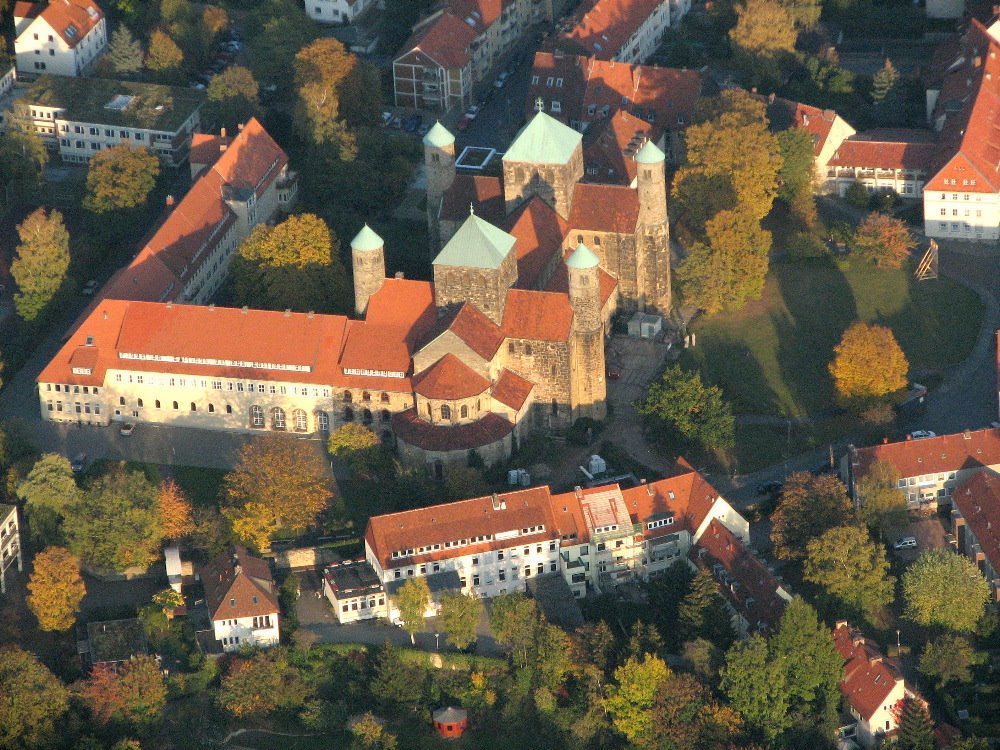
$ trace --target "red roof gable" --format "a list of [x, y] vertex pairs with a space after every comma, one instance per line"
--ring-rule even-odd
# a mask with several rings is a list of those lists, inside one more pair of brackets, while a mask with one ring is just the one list
[[460, 450], [471, 450], [495, 443], [510, 434], [515, 426], [505, 418], [493, 413], [487, 415], [473, 422], [449, 426], [428, 423], [419, 417], [413, 408], [392, 416], [392, 429], [396, 436], [405, 443], [429, 451], [445, 452]]
[[501, 373], [499, 378], [493, 385], [491, 392], [492, 398], [516, 410], [520, 410], [534, 386], [533, 383], [505, 368]]
[[836, 166], [883, 169], [897, 169], [925, 171], [930, 167], [937, 147], [934, 143], [879, 140], [868, 137], [863, 133], [844, 140], [829, 161], [829, 166]]
[[582, 5], [575, 15], [567, 22], [572, 25], [570, 30], [561, 35], [560, 40], [571, 44], [574, 48], [578, 47], [583, 54], [610, 59], [616, 55], [630, 38], [664, 1], [662, 0], [592, 0]]
[[554, 254], [558, 253], [569, 226], [548, 203], [538, 196], [532, 196], [528, 201], [520, 206], [507, 220], [505, 230], [516, 238], [515, 249], [518, 267], [518, 286], [527, 289], [536, 288], [543, 272], [551, 260]]
[[638, 191], [626, 186], [579, 183], [575, 186], [571, 211], [568, 223], [571, 230], [586, 230], [625, 234], [634, 234], [638, 220], [639, 210]]
[[454, 354], [448, 353], [420, 373], [413, 375], [413, 388], [416, 393], [427, 398], [449, 400], [473, 397], [483, 393], [489, 388], [490, 382], [465, 364]]
[[619, 111], [605, 121], [595, 124], [588, 129], [584, 142], [584, 156], [589, 176], [597, 182], [628, 185], [637, 177], [638, 169], [634, 156], [646, 140], [655, 139], [655, 129], [653, 125], [624, 111]]
[[819, 156], [833, 127], [838, 114], [833, 110], [825, 110], [772, 95], [767, 97], [761, 96], [756, 97], [767, 104], [767, 113], [771, 129], [778, 132], [791, 128], [801, 128], [807, 130], [813, 137], [814, 155]]
[[952, 499], [977, 541], [990, 564], [995, 571], [1000, 571], [1000, 478], [986, 471], [978, 472], [954, 490]]
[[868, 641], [860, 632], [849, 627], [846, 622], [841, 622], [833, 632], [836, 647], [845, 661], [845, 676], [840, 685], [842, 693], [850, 705], [867, 721], [883, 706], [897, 685], [903, 678], [895, 664], [885, 659], [876, 646]]
[[941, 473], [992, 465], [1000, 463], [1000, 430], [988, 428], [980, 430], [921, 439], [881, 444], [856, 450], [852, 460], [852, 468], [855, 480], [865, 475], [872, 463], [881, 460], [892, 464], [903, 478], [920, 475]]
[[567, 295], [529, 290], [510, 289], [507, 295], [501, 327], [506, 337], [540, 341], [567, 341], [571, 332], [573, 312]]
[[471, 60], [469, 47], [478, 34], [471, 27], [447, 11], [434, 18], [430, 19], [419, 26], [401, 48], [404, 52], [395, 59], [399, 61], [412, 52], [420, 51], [444, 69], [459, 69], [465, 67]]
[[243, 547], [237, 546], [218, 556], [201, 570], [201, 579], [204, 586], [206, 603], [213, 621], [277, 614], [279, 610], [274, 581], [267, 560], [253, 556]]
[[499, 327], [476, 307], [468, 303], [463, 303], [447, 328], [475, 352], [485, 360], [491, 360], [497, 351], [503, 339], [503, 334]]
[[441, 219], [453, 221], [464, 221], [469, 215], [471, 205], [476, 215], [491, 223], [499, 225], [505, 218], [505, 204], [502, 179], [497, 177], [462, 174], [457, 174], [449, 188], [443, 196], [440, 214]]
[[69, 47], [74, 48], [92, 30], [97, 26], [104, 17], [103, 10], [91, 0], [54, 0], [46, 5], [41, 3], [42, 12], [28, 10], [21, 2], [15, 8], [15, 16], [20, 11], [26, 17], [40, 16], [55, 31], [56, 31]]

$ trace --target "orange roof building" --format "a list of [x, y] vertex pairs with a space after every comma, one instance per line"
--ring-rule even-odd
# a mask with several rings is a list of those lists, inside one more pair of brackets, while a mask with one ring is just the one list
[[268, 647], [277, 645], [280, 637], [278, 591], [267, 560], [250, 554], [244, 547], [236, 546], [216, 557], [201, 569], [200, 575], [205, 591], [205, 600], [213, 625], [215, 638], [226, 652], [234, 652], [243, 647]]
[[666, 0], [589, 0], [582, 4], [573, 16], [564, 23], [564, 28], [555, 43], [565, 51], [605, 60], [628, 63], [641, 63], [648, 59], [659, 47], [664, 33], [671, 23], [671, 3]]
[[958, 486], [953, 494], [952, 523], [953, 534], [960, 551], [975, 562], [986, 579], [990, 582], [993, 601], [1000, 601], [1000, 477], [986, 469], [973, 473], [971, 477]]
[[15, 47], [17, 71], [20, 77], [30, 77], [45, 74], [68, 76], [83, 76], [88, 74], [105, 50], [108, 42], [105, 17], [101, 7], [93, 0], [53, 0], [49, 2], [15, 2], [14, 9]]

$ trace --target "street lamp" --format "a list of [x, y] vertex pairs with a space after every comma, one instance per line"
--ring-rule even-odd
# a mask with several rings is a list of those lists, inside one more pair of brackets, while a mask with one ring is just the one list
[[436, 645], [435, 646], [435, 650], [439, 650], [439, 641], [440, 633], [436, 632], [435, 633], [435, 641]]
[[900, 656], [900, 630], [896, 629], [897, 639], [897, 658], [901, 657]]

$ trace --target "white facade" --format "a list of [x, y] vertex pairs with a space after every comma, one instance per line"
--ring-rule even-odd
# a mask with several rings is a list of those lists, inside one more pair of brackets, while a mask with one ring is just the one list
[[0, 76], [0, 99], [3, 99], [6, 95], [12, 91], [16, 82], [16, 67], [13, 65], [5, 71], [0, 70], [1, 75]]
[[625, 42], [613, 57], [614, 60], [634, 64], [642, 64], [656, 52], [662, 41], [664, 33], [670, 26], [670, 0], [666, 0], [657, 6], [654, 10]]
[[350, 24], [364, 14], [375, 0], [355, 0], [351, 2], [347, 0], [305, 0], [305, 9], [308, 16], [313, 20], [324, 23], [341, 24]]
[[929, 237], [948, 239], [959, 239], [979, 241], [1000, 239], [1000, 193], [967, 192], [975, 186], [957, 184], [959, 180], [954, 180], [955, 184], [944, 190], [928, 190], [923, 192], [925, 233]]
[[232, 619], [213, 620], [213, 625], [215, 637], [222, 645], [224, 651], [229, 652], [237, 651], [243, 647], [269, 647], [278, 645], [280, 639], [278, 611], [274, 613], [251, 617]]
[[102, 17], [83, 37], [71, 45], [46, 19], [44, 13], [32, 19], [15, 17], [16, 40], [15, 45], [17, 69], [23, 74], [32, 75], [53, 74], [69, 76], [81, 76], [89, 74], [97, 60], [104, 52], [107, 46], [106, 20]]
[[19, 572], [23, 570], [23, 560], [21, 548], [17, 507], [13, 505], [0, 504], [0, 594], [6, 593], [6, 577], [9, 571], [15, 564]]
[[857, 741], [865, 748], [873, 748], [883, 739], [885, 735], [898, 729], [898, 717], [895, 709], [899, 703], [904, 700], [907, 694], [904, 682], [900, 677], [885, 700], [870, 717], [863, 717], [853, 705], [848, 704], [851, 716], [857, 720]]

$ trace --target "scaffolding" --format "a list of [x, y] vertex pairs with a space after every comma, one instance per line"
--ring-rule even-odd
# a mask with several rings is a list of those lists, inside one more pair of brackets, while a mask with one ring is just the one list
[[921, 281], [938, 278], [938, 244], [932, 239], [931, 239], [927, 250], [919, 263], [915, 272], [915, 276], [918, 281]]

